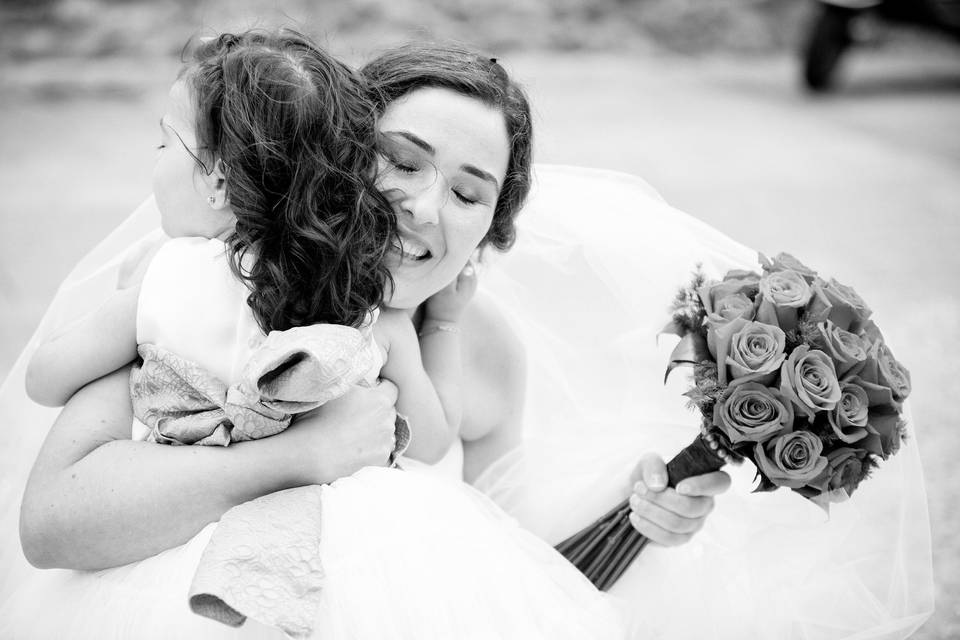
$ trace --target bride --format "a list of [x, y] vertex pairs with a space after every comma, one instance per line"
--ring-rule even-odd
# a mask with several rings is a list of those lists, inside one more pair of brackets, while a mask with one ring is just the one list
[[[631, 491], [631, 475], [643, 451], [671, 452], [694, 436], [696, 420], [684, 411], [678, 387], [662, 387], [664, 355], [654, 340], [674, 290], [698, 262], [711, 274], [753, 266], [753, 254], [710, 228], [668, 207], [643, 183], [619, 174], [540, 166], [530, 203], [519, 218], [516, 247], [486, 264], [479, 296], [463, 326], [466, 390], [462, 443], [438, 468], [462, 473], [534, 533], [553, 544], [591, 521]], [[913, 439], [848, 503], [835, 507], [829, 519], [790, 495], [749, 496], [749, 472], [737, 473], [734, 490], [717, 499], [718, 508], [692, 542], [680, 548], [649, 547], [610, 594], [633, 619], [635, 637], [906, 637], [923, 622], [931, 607], [929, 538], [918, 458]], [[389, 415], [382, 390], [358, 390], [334, 405], [323, 428], [294, 427], [270, 439], [214, 452], [159, 447], [130, 441], [125, 375], [116, 373], [86, 388], [71, 400], [43, 445], [24, 501], [22, 523], [24, 546], [36, 564], [97, 570], [162, 553], [142, 565], [183, 570], [174, 559], [177, 548], [188, 553], [197, 533], [234, 505], [287, 486], [325, 482], [387, 457], [378, 440]], [[438, 155], [427, 187], [395, 202], [403, 235], [430, 244], [432, 264], [400, 264], [393, 274], [399, 285], [390, 306], [413, 310], [455, 276], [478, 245], [510, 246], [514, 214], [525, 193], [530, 144], [496, 145], [496, 136], [468, 116], [462, 97], [500, 109], [511, 128], [509, 106], [450, 75], [458, 58], [512, 88], [500, 64], [451, 50], [416, 47], [390, 52], [368, 65], [364, 72], [383, 98], [381, 130], [409, 132]], [[2, 598], [6, 612], [27, 606], [41, 629], [41, 611], [58, 609], [22, 588], [33, 578], [15, 546], [16, 507], [28, 467], [52, 414], [22, 400], [23, 357], [3, 387]], [[118, 270], [148, 243], [134, 243], [155, 224], [149, 202], [89, 256], [64, 285], [37, 336], [95, 304], [115, 283]], [[726, 480], [721, 475], [690, 483], [691, 497], [658, 490], [658, 460], [643, 459], [637, 527], [666, 545], [686, 541], [700, 526]], [[500, 149], [509, 158], [495, 209], [479, 219], [455, 216], [448, 204], [459, 170]], [[92, 591], [105, 573], [56, 572]], [[110, 609], [89, 612], [91, 630]], [[362, 452], [353, 461], [338, 457], [343, 450]], [[297, 464], [316, 454], [317, 465]], [[149, 611], [133, 618], [147, 625]], [[141, 582], [157, 576], [143, 570]]]

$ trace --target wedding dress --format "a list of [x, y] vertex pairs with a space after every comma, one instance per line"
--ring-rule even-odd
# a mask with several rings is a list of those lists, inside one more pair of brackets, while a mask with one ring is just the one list
[[[274, 638], [278, 628], [297, 638], [391, 639], [464, 638], [614, 639], [623, 637], [619, 615], [604, 596], [549, 545], [521, 527], [480, 492], [414, 461], [401, 458], [400, 469], [370, 467], [325, 486], [291, 488], [235, 507], [184, 546], [144, 561], [100, 572], [34, 571], [0, 609], [0, 638]], [[262, 335], [246, 302], [248, 289], [230, 273], [225, 244], [218, 239], [178, 238], [166, 242], [153, 258], [141, 285], [137, 318], [137, 339], [144, 362], [133, 372], [134, 407], [149, 406], [132, 424], [134, 440], [229, 443], [239, 433], [269, 435], [283, 429], [282, 408], [297, 405], [307, 411], [317, 399], [332, 399], [356, 383], [373, 384], [383, 360], [371, 333], [376, 311], [360, 330], [336, 325], [316, 325]], [[245, 626], [215, 628], [187, 608], [188, 596], [217, 601], [213, 615]], [[259, 381], [271, 379], [268, 401], [252, 399], [266, 389]], [[232, 415], [232, 433], [226, 435], [222, 417]], [[274, 368], [283, 361], [296, 362], [288, 368]]]
[[[529, 368], [524, 444], [490, 466], [474, 484], [522, 525], [552, 545], [591, 522], [628, 494], [630, 473], [642, 452], [655, 451], [668, 458], [696, 435], [697, 417], [685, 408], [682, 376], [674, 374], [664, 386], [663, 372], [672, 344], [658, 344], [657, 332], [666, 323], [670, 301], [698, 263], [712, 276], [731, 268], [756, 268], [756, 254], [695, 219], [669, 207], [643, 182], [620, 173], [538, 165], [535, 190], [519, 221], [518, 243], [508, 254], [491, 256], [481, 276], [481, 287], [495, 300], [527, 347]], [[607, 596], [630, 619], [632, 638], [795, 638], [802, 639], [905, 638], [931, 614], [933, 602], [929, 523], [913, 424], [907, 442], [845, 503], [834, 505], [829, 516], [793, 493], [750, 494], [751, 473], [747, 465], [733, 470], [734, 488], [717, 499], [716, 508], [692, 542], [677, 548], [648, 547]], [[24, 354], [0, 391], [0, 463], [3, 475], [0, 514], [0, 608], [27, 610], [37, 619], [54, 616], [59, 605], [39, 588], [31, 592], [37, 574], [64, 575], [92, 591], [97, 583], [83, 574], [31, 570], [21, 555], [16, 533], [17, 506], [29, 468], [55, 412], [27, 402], [22, 391]], [[66, 318], [93, 307], [114, 284], [123, 253], [157, 224], [145, 205], [89, 255], [66, 281], [25, 353], [29, 354], [39, 338]], [[129, 617], [130, 637], [144, 636], [177, 606], [185, 609], [191, 562], [196, 564], [210, 527], [186, 545], [125, 568], [136, 581], [167, 566], [184, 569], [147, 594], [153, 606]], [[209, 637], [239, 637], [272, 632], [250, 621], [238, 631], [195, 616]], [[456, 448], [445, 465], [456, 474], [461, 464]], [[128, 601], [110, 601], [111, 607], [129, 607]]]

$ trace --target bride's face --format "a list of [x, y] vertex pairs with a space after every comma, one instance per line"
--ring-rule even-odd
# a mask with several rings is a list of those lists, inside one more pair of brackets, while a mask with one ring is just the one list
[[[153, 178], [153, 189], [164, 232], [170, 237], [189, 236], [216, 237], [229, 229], [234, 217], [224, 201], [218, 171], [206, 172], [198, 163], [199, 150], [195, 130], [195, 110], [188, 86], [183, 80], [178, 80], [169, 92], [165, 110], [160, 122], [161, 136]], [[216, 197], [213, 204], [208, 200], [211, 196]]]
[[508, 164], [509, 144], [504, 118], [500, 110], [448, 89], [424, 88], [414, 91], [390, 104], [378, 124], [382, 139], [379, 186], [393, 205], [398, 217], [398, 232], [402, 247], [395, 247], [388, 258], [395, 286], [387, 306], [410, 310], [451, 282], [465, 265], [488, 231]]

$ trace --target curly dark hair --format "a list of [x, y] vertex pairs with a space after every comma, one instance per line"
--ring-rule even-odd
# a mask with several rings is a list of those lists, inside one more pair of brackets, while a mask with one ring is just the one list
[[384, 259], [395, 233], [395, 214], [375, 186], [375, 107], [362, 76], [329, 55], [300, 33], [285, 29], [272, 31], [256, 30], [221, 36], [193, 45], [181, 76], [188, 86], [197, 109], [198, 162], [209, 174], [214, 166], [222, 167], [227, 197], [236, 218], [235, 230], [227, 240], [232, 270], [252, 290], [247, 301], [264, 332], [321, 322], [360, 326], [369, 310], [380, 304], [391, 281]]
[[371, 95], [381, 114], [392, 102], [417, 89], [428, 87], [445, 88], [478, 100], [502, 112], [505, 120], [510, 147], [507, 171], [494, 212], [493, 220], [482, 244], [491, 244], [501, 251], [511, 247], [516, 237], [515, 218], [530, 190], [532, 175], [532, 121], [528, 99], [521, 87], [511, 79], [502, 66], [494, 59], [456, 44], [410, 43], [384, 52], [361, 69], [370, 86]]

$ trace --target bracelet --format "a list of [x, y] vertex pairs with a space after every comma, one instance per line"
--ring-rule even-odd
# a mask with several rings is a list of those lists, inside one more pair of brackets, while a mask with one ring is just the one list
[[442, 332], [456, 334], [460, 334], [460, 328], [456, 323], [432, 322], [430, 327], [427, 328], [418, 332], [418, 337], [421, 338], [438, 332]]

